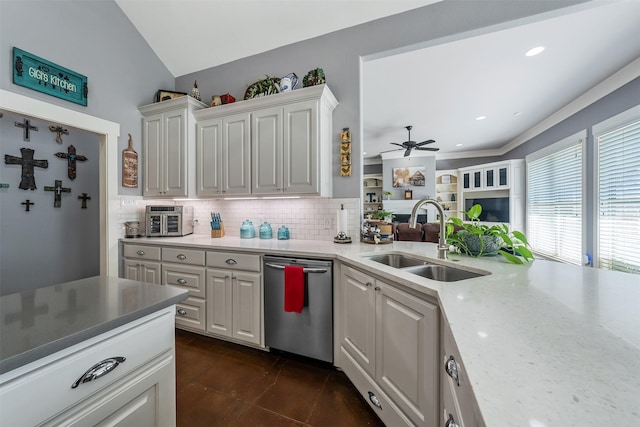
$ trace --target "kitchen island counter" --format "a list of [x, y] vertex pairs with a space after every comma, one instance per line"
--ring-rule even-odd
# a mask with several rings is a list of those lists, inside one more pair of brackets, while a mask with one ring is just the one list
[[445, 321], [452, 332], [485, 424], [489, 426], [527, 426], [540, 427], [556, 425], [602, 426], [617, 423], [624, 425], [640, 425], [640, 282], [640, 276], [537, 259], [528, 265], [511, 265], [501, 257], [474, 258], [451, 253], [445, 264], [490, 272], [487, 276], [447, 283], [434, 281], [369, 260], [366, 256], [377, 253], [399, 252], [422, 256], [436, 260], [436, 243], [398, 242], [382, 245], [358, 243], [338, 244], [327, 241], [242, 239], [232, 236], [216, 239], [198, 235], [178, 238], [154, 239], [122, 239], [126, 243], [171, 245], [215, 250], [220, 249], [264, 254], [334, 259], [360, 269], [380, 279], [437, 298]]

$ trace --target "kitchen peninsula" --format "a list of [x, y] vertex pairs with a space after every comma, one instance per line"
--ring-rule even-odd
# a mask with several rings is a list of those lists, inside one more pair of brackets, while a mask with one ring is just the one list
[[[324, 241], [244, 239], [232, 236], [215, 239], [200, 234], [177, 238], [153, 239], [125, 239], [124, 243], [154, 247], [234, 252], [239, 254], [276, 255], [334, 260], [334, 358], [336, 366], [343, 369], [368, 401], [369, 397], [347, 368], [350, 362], [342, 340], [345, 318], [341, 303], [345, 271], [355, 271], [372, 278], [377, 288], [390, 284], [404, 293], [433, 303], [439, 318], [438, 331], [441, 337], [452, 336], [464, 367], [462, 379], [469, 385], [475, 406], [473, 411], [479, 425], [547, 426], [561, 425], [601, 426], [617, 422], [627, 426], [640, 424], [640, 315], [640, 276], [539, 260], [523, 266], [509, 264], [500, 257], [473, 258], [449, 253], [445, 264], [459, 268], [485, 271], [492, 274], [455, 282], [438, 282], [367, 259], [369, 255], [394, 252], [436, 260], [436, 244], [398, 241], [388, 245], [349, 244], [340, 245]], [[441, 382], [440, 395], [435, 401], [446, 400]], [[439, 356], [435, 365], [440, 370], [444, 364]], [[432, 425], [431, 414], [421, 425]], [[437, 417], [439, 426], [443, 423], [441, 408]], [[440, 338], [442, 348], [447, 349], [447, 341]], [[440, 378], [439, 372], [431, 372], [428, 376]]]
[[56, 425], [65, 424], [92, 425], [113, 419], [125, 420], [131, 425], [175, 425], [174, 305], [186, 298], [186, 291], [172, 287], [158, 286], [112, 277], [89, 278], [0, 297], [0, 425]]

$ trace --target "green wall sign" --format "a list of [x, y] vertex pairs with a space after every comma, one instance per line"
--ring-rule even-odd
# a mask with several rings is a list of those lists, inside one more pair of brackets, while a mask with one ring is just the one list
[[18, 85], [85, 106], [87, 106], [87, 98], [88, 92], [87, 77], [15, 47], [13, 49], [13, 82]]

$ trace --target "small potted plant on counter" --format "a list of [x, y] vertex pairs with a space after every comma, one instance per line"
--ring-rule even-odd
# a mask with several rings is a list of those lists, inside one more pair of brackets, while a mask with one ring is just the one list
[[[482, 205], [475, 204], [465, 213], [470, 221], [465, 223], [461, 218], [451, 217], [447, 224], [447, 243], [455, 247], [459, 252], [476, 257], [500, 254], [508, 261], [515, 264], [522, 264], [535, 258], [528, 248], [528, 242], [526, 236], [522, 232], [515, 230], [510, 231], [507, 225], [503, 224], [488, 225], [480, 223], [479, 217], [482, 211]], [[454, 225], [458, 226], [458, 230], [454, 232]]]
[[371, 219], [390, 223], [392, 222], [394, 217], [396, 216], [390, 211], [383, 210], [379, 210], [374, 212], [370, 215]]

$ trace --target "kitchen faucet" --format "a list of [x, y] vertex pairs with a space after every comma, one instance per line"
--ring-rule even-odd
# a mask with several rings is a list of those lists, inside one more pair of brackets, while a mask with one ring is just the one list
[[432, 199], [426, 198], [420, 200], [414, 205], [409, 221], [409, 228], [415, 228], [417, 221], [417, 213], [419, 208], [426, 204], [431, 204], [435, 206], [438, 211], [440, 218], [439, 220], [440, 224], [440, 229], [438, 245], [438, 252], [437, 259], [446, 259], [446, 252], [448, 249], [445, 239], [445, 218], [444, 211], [441, 205], [436, 201]]

